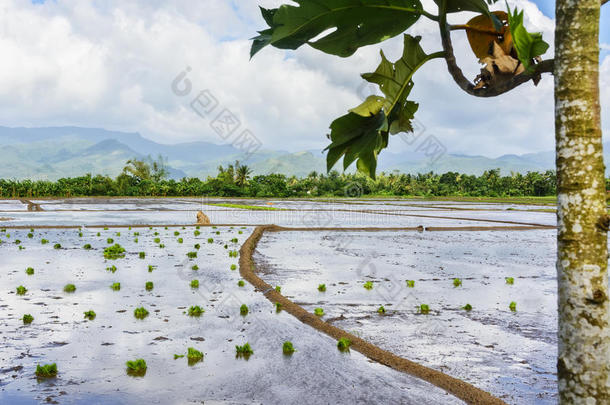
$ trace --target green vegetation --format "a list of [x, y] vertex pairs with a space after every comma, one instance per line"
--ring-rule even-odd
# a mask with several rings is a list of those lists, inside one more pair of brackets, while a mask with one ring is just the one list
[[340, 351], [345, 352], [349, 352], [349, 349], [351, 345], [351, 341], [347, 338], [340, 338], [337, 343], [337, 347]]
[[134, 317], [141, 320], [145, 318], [149, 315], [149, 311], [147, 310], [143, 307], [139, 307], [134, 310]]
[[369, 281], [368, 281], [364, 283], [363, 287], [368, 290], [374, 289], [373, 288], [373, 282]]
[[319, 284], [318, 287], [318, 291], [323, 292], [327, 291], [326, 290], [326, 285], [324, 284]]
[[195, 230], [194, 232], [194, 236], [196, 237], [201, 235], [201, 232], [199, 230]]
[[91, 250], [92, 248], [91, 244], [85, 244], [83, 247], [83, 249], [87, 250]]
[[276, 286], [275, 289], [276, 292], [281, 293], [281, 286]]
[[96, 318], [96, 314], [93, 310], [89, 310], [84, 312], [84, 318], [85, 318], [92, 321], [93, 320]]
[[247, 315], [249, 312], [249, 310], [246, 304], [242, 304], [240, 308], [240, 314], [243, 316]]
[[515, 284], [514, 283], [514, 278], [512, 277], [507, 277], [505, 278], [506, 284], [511, 285]]
[[285, 355], [292, 355], [295, 351], [292, 342], [288, 341], [285, 341], [282, 348], [284, 356]]
[[196, 265], [192, 265], [191, 268], [193, 271], [197, 271], [199, 270], [199, 266], [195, 264]]
[[113, 266], [106, 267], [106, 271], [108, 271], [114, 273], [117, 271], [117, 267], [115, 265], [111, 265]]
[[517, 308], [517, 303], [513, 301], [509, 304], [509, 307], [510, 311], [515, 312], [516, 312]]
[[178, 238], [177, 241], [180, 245], [181, 244], [183, 243], [183, 238]]
[[324, 315], [325, 314], [323, 308], [316, 308], [315, 307], [314, 312], [315, 315], [320, 317]]
[[34, 234], [30, 232], [30, 233], [27, 234], [27, 237], [31, 239], [32, 237], [33, 239]]
[[470, 311], [474, 308], [470, 305], [472, 304], [468, 304], [468, 303], [463, 307], [462, 308], [467, 311]]
[[245, 282], [243, 280], [239, 280], [237, 284], [239, 287], [243, 287], [245, 286]]
[[191, 317], [200, 317], [205, 311], [199, 306], [191, 306], [188, 310], [187, 314]]
[[246, 359], [254, 353], [249, 343], [245, 343], [245, 344], [241, 346], [237, 345], [235, 346], [236, 350], [236, 357], [238, 358], [242, 357]]
[[191, 251], [193, 252], [188, 252], [187, 255], [188, 258], [191, 259], [197, 258], [197, 252], [195, 251]]
[[53, 378], [57, 376], [58, 372], [57, 366], [56, 363], [51, 363], [53, 364], [37, 365], [36, 369], [35, 374], [37, 378]]
[[190, 281], [190, 287], [194, 289], [198, 289], [199, 287], [199, 280], [195, 280], [197, 279]]
[[427, 304], [421, 304], [419, 309], [421, 314], [428, 314], [430, 311], [429, 305]]
[[386, 312], [386, 310], [384, 306], [380, 306], [377, 310], [378, 313], [381, 314], [385, 314]]
[[413, 280], [406, 280], [407, 287], [410, 288], [414, 288], [415, 286], [415, 281]]
[[203, 360], [204, 356], [205, 355], [201, 352], [195, 349], [196, 348], [189, 347], [187, 353], [188, 365], [193, 365]]
[[76, 290], [76, 286], [73, 284], [68, 284], [64, 286], [63, 291], [67, 293], [74, 293]]
[[208, 237], [207, 242], [210, 244], [214, 243], [214, 239], [213, 238], [209, 238]]
[[162, 241], [161, 240], [160, 238], [154, 238], [154, 243], [158, 244]]
[[234, 271], [237, 269], [237, 265], [235, 264], [231, 264], [230, 268], [233, 272]]
[[61, 249], [62, 248], [61, 244], [57, 243], [54, 245], [54, 249], [57, 250]]
[[275, 303], [276, 313], [278, 313], [282, 311], [282, 304], [278, 302]]
[[458, 278], [454, 278], [453, 281], [453, 283], [454, 287], [458, 287], [462, 285], [462, 280]]
[[121, 285], [120, 282], [116, 282], [112, 284], [111, 284], [110, 288], [115, 291], [119, 291], [121, 289]]
[[41, 244], [48, 244], [49, 242], [49, 240], [45, 239], [41, 239]]
[[107, 240], [107, 244], [113, 244], [114, 242], [115, 241], [111, 238], [108, 238]]
[[237, 258], [239, 253], [237, 252], [239, 251], [231, 250], [233, 251], [229, 251], [229, 257], [233, 258]]
[[180, 232], [179, 231], [175, 231], [174, 234], [174, 236], [179, 236], [180, 234]]
[[16, 288], [16, 294], [19, 295], [25, 295], [27, 292], [28, 291], [27, 288], [21, 285]]
[[148, 272], [151, 273], [155, 270], [156, 266], [152, 265], [148, 265]]
[[154, 283], [151, 281], [149, 281], [145, 283], [145, 289], [148, 291], [150, 291], [154, 289]]
[[25, 271], [27, 275], [33, 275], [35, 271], [34, 272], [34, 268], [30, 267], [28, 267]]
[[144, 359], [137, 359], [133, 361], [127, 361], [126, 364], [127, 369], [126, 370], [128, 375], [137, 376], [144, 376], [146, 373], [147, 369], [147, 365]]
[[22, 318], [23, 324], [31, 324], [33, 322], [34, 318], [31, 314], [24, 314]]
[[280, 209], [272, 207], [260, 206], [255, 206], [242, 204], [220, 203], [210, 203], [212, 204], [207, 204], [209, 205], [223, 207], [228, 208], [232, 208], [250, 210], [258, 210], [271, 211], [280, 210]]
[[194, 247], [197, 251], [198, 250], [201, 248], [200, 244], [195, 244]]
[[139, 258], [141, 259], [145, 259], [146, 257], [146, 253], [144, 252], [139, 252]]
[[126, 250], [119, 244], [115, 244], [115, 245], [108, 247], [105, 248], [103, 254], [105, 259], [111, 260], [115, 260], [126, 257], [125, 256], [125, 254]]

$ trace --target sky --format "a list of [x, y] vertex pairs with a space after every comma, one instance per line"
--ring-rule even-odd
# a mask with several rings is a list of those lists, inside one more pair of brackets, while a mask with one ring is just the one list
[[[350, 58], [336, 58], [305, 46], [295, 51], [284, 51], [269, 47], [249, 60], [250, 37], [265, 26], [257, 6], [274, 7], [286, 2], [278, 0], [241, 1], [236, 0], [92, 0], [0, 0], [0, 49], [4, 57], [0, 74], [0, 125], [35, 127], [69, 125], [135, 132], [160, 143], [204, 141], [222, 144], [233, 139], [212, 129], [214, 120], [220, 112], [229, 111], [241, 124], [232, 137], [248, 129], [267, 149], [295, 151], [325, 148], [329, 124], [376, 90], [365, 84], [358, 74], [375, 70], [379, 62], [379, 50], [383, 49], [390, 61], [400, 57], [402, 41], [400, 37], [361, 49]], [[452, 153], [490, 156], [546, 151], [554, 149], [553, 98], [552, 76], [545, 75], [537, 88], [530, 82], [505, 95], [490, 99], [475, 98], [461, 91], [450, 77], [443, 60], [433, 60], [414, 76], [415, 85], [410, 98], [421, 105], [416, 116], [419, 128], [434, 136]], [[511, 0], [508, 5], [525, 10], [525, 25], [530, 32], [540, 31], [552, 46], [546, 57], [552, 57], [554, 1]], [[610, 129], [610, 17], [610, 4], [602, 7], [600, 76], [602, 93], [602, 115], [604, 134]], [[481, 67], [470, 50], [464, 33], [453, 33], [458, 62], [468, 78], [475, 78]], [[440, 50], [437, 25], [423, 17], [407, 33], [423, 36], [422, 46], [429, 53]], [[191, 102], [211, 102], [216, 107], [211, 113], [194, 111]], [[397, 153], [413, 147], [392, 136], [389, 147]], [[185, 94], [183, 81], [176, 87], [171, 84], [184, 71], [191, 86]], [[451, 15], [451, 23], [464, 23], [474, 15], [464, 13]], [[435, 13], [436, 7], [432, 0], [423, 0], [425, 8]], [[505, 2], [498, 2], [492, 9], [505, 9]]]

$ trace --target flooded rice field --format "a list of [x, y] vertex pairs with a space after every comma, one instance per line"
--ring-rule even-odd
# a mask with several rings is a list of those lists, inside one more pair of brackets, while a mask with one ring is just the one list
[[[328, 323], [360, 337], [389, 352], [472, 384], [510, 404], [556, 403], [556, 305], [554, 213], [547, 206], [393, 200], [287, 201], [287, 200], [176, 199], [111, 199], [7, 200], [0, 202], [0, 403], [21, 404], [39, 403], [160, 404], [337, 404], [448, 404], [464, 402], [426, 381], [374, 362], [357, 351], [339, 351], [335, 340], [280, 309], [240, 276], [238, 251], [257, 225], [272, 224], [299, 229], [264, 233], [253, 256], [259, 277], [271, 285], [281, 287], [281, 294]], [[56, 378], [36, 378], [36, 366], [55, 363], [58, 369]], [[145, 359], [147, 367], [144, 375], [127, 374], [126, 361]], [[216, 226], [193, 226], [197, 210], [203, 210]], [[203, 360], [190, 362], [186, 356], [190, 347], [203, 353]], [[236, 357], [236, 347], [249, 343], [254, 354]], [[118, 244], [125, 250], [113, 259], [107, 249]], [[289, 340], [297, 351], [284, 355], [282, 346]], [[206, 311], [199, 316], [188, 316], [195, 305]], [[135, 317], [137, 307], [149, 312], [142, 320]], [[87, 310], [96, 312], [92, 320], [84, 316]], [[28, 290], [22, 296], [17, 293], [19, 285]], [[25, 313], [35, 318], [25, 324]]]

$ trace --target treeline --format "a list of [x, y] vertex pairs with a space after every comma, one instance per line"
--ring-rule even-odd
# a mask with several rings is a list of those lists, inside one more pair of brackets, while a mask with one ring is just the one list
[[179, 181], [167, 179], [167, 170], [157, 162], [149, 163], [131, 159], [121, 174], [115, 178], [100, 175], [63, 178], [56, 181], [0, 180], [0, 197], [7, 198], [70, 197], [93, 196], [208, 196], [231, 197], [356, 197], [369, 195], [388, 196], [480, 196], [491, 197], [514, 196], [547, 196], [556, 194], [556, 176], [554, 171], [530, 172], [524, 175], [517, 173], [501, 177], [499, 169], [486, 171], [480, 176], [460, 174], [455, 172], [440, 174], [428, 173], [415, 175], [395, 173], [380, 173], [374, 180], [359, 174], [341, 174], [334, 170], [327, 174], [311, 173], [305, 178], [275, 174], [251, 176], [251, 170], [238, 162], [225, 168], [221, 166], [217, 175], [204, 180], [197, 178], [185, 178]]

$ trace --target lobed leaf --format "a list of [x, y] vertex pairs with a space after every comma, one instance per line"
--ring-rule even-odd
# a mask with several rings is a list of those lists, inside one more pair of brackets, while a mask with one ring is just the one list
[[534, 58], [543, 54], [548, 50], [549, 44], [542, 40], [542, 33], [530, 33], [525, 29], [523, 21], [524, 11], [518, 12], [516, 7], [512, 13], [507, 3], [508, 13], [508, 20], [513, 40], [513, 46], [517, 53], [519, 60], [527, 71], [533, 72], [534, 68], [532, 61]]

